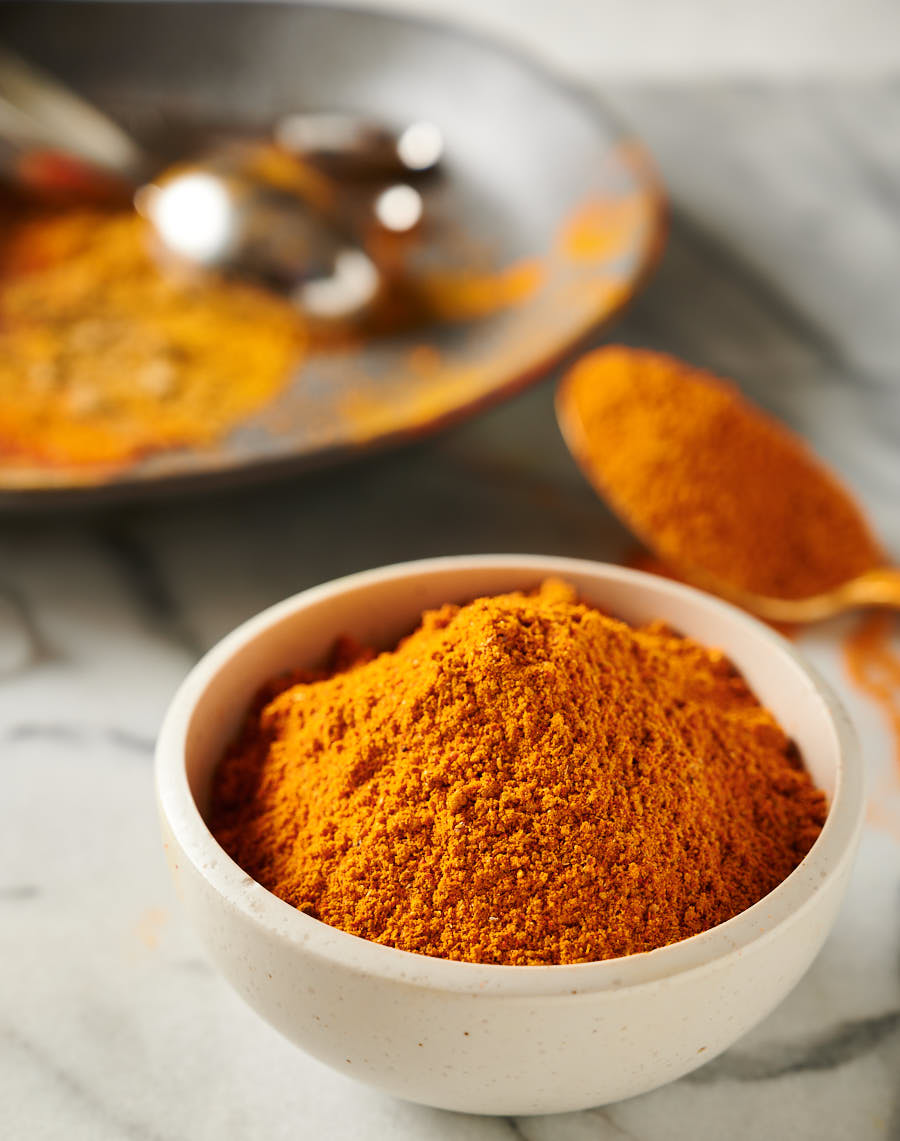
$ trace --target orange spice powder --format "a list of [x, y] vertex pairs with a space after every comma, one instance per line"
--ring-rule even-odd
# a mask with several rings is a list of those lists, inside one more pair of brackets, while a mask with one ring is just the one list
[[148, 252], [143, 221], [132, 213], [69, 209], [62, 212], [8, 213], [0, 219], [0, 462], [114, 467], [161, 448], [210, 445], [273, 398], [285, 383], [304, 348], [305, 336], [299, 315], [286, 301], [247, 284], [218, 280], [188, 281], [160, 272]]
[[392, 651], [378, 654], [344, 646], [328, 675], [302, 674], [271, 683], [249, 715], [243, 733], [221, 762], [214, 778], [211, 827], [224, 848], [250, 875], [290, 904], [347, 932], [409, 951], [451, 959], [521, 965], [583, 962], [650, 950], [718, 925], [760, 899], [795, 868], [819, 833], [827, 809], [791, 742], [727, 659], [655, 623], [636, 630], [577, 601], [568, 585], [549, 581], [534, 595], [512, 593], [427, 612], [417, 630]]
[[598, 489], [667, 563], [692, 578], [701, 572], [728, 586], [776, 598], [803, 598], [823, 592], [884, 563], [884, 557], [854, 499], [796, 435], [745, 399], [735, 386], [666, 354], [612, 345], [582, 358], [563, 383], [557, 404], [573, 451]]
[[893, 737], [896, 771], [900, 778], [900, 654], [892, 643], [897, 633], [896, 615], [887, 611], [871, 611], [862, 617], [844, 640], [844, 656], [845, 666], [852, 681], [880, 707]]

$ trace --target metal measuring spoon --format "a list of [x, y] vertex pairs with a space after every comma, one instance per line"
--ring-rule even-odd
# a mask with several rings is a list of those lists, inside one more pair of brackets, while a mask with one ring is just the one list
[[[15, 180], [27, 183], [36, 170], [58, 176], [62, 168], [67, 184], [107, 188], [114, 181], [133, 191], [135, 206], [152, 226], [157, 253], [186, 269], [217, 270], [258, 280], [286, 294], [315, 318], [352, 320], [368, 310], [382, 289], [382, 272], [368, 256], [325, 176], [318, 176], [326, 190], [311, 198], [275, 180], [259, 177], [245, 148], [242, 159], [214, 157], [158, 173], [158, 164], [114, 122], [52, 77], [0, 47], [0, 163]], [[293, 123], [294, 153], [299, 152], [303, 124], [314, 156], [339, 153], [342, 137], [360, 164], [368, 141], [382, 170], [391, 133], [348, 116], [290, 116], [282, 125]], [[402, 184], [381, 192], [371, 206], [371, 224], [389, 233], [407, 233], [419, 226], [423, 203], [417, 190]], [[406, 132], [394, 140], [395, 171], [409, 169], [399, 155]], [[63, 156], [65, 167], [45, 161], [52, 155]], [[432, 138], [432, 164], [440, 159]], [[420, 137], [418, 154], [427, 157]]]
[[[343, 320], [360, 318], [371, 307], [382, 290], [384, 274], [361, 245], [376, 229], [399, 236], [416, 228], [422, 215], [422, 199], [413, 188], [400, 185], [383, 191], [368, 207], [364, 226], [342, 206], [332, 184], [283, 162], [283, 157], [264, 147], [252, 147], [248, 153], [241, 148], [216, 160], [175, 168], [141, 187], [135, 194], [136, 209], [151, 223], [160, 256], [186, 269], [197, 267], [253, 278], [292, 298], [308, 315], [325, 320]], [[271, 167], [274, 159], [276, 177], [270, 179], [260, 167]]]

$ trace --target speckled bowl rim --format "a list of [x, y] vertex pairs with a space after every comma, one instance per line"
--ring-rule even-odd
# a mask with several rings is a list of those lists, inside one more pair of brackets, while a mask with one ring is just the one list
[[[223, 907], [234, 909], [246, 920], [266, 930], [271, 938], [357, 973], [450, 992], [499, 994], [524, 997], [558, 996], [659, 985], [672, 976], [696, 970], [724, 970], [751, 946], [777, 938], [803, 919], [817, 897], [853, 857], [864, 814], [864, 773], [855, 733], [849, 718], [829, 686], [782, 636], [733, 606], [693, 588], [639, 571], [588, 560], [528, 555], [482, 555], [439, 558], [397, 564], [346, 576], [298, 593], [250, 618], [210, 649], [189, 673], [172, 700], [158, 737], [155, 766], [159, 809], [184, 854], [221, 899]], [[466, 963], [424, 956], [375, 943], [334, 928], [293, 908], [250, 878], [219, 846], [204, 821], [189, 788], [186, 770], [186, 739], [195, 707], [224, 665], [239, 651], [296, 612], [387, 578], [404, 579], [470, 569], [509, 571], [511, 577], [586, 575], [658, 594], [686, 596], [696, 606], [722, 611], [730, 622], [746, 627], [775, 655], [790, 659], [814, 690], [836, 740], [838, 760], [834, 792], [823, 831], [797, 869], [758, 903], [718, 926], [674, 944], [631, 956], [573, 965], [511, 966]], [[758, 918], [764, 908], [770, 920], [761, 931]]]

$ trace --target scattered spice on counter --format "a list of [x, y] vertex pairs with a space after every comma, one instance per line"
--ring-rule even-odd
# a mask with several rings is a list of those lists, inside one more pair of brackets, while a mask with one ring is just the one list
[[378, 654], [343, 643], [329, 675], [298, 674], [269, 684], [215, 775], [210, 823], [223, 848], [255, 879], [292, 905], [352, 934], [413, 952], [473, 962], [531, 965], [591, 961], [654, 949], [719, 924], [761, 899], [796, 867], [820, 832], [827, 808], [792, 743], [726, 658], [656, 623], [635, 629], [578, 601], [571, 586], [551, 580], [533, 594], [511, 593], [426, 612], [418, 629], [391, 651]]
[[[861, 617], [844, 639], [844, 660], [847, 671], [854, 684], [880, 707], [893, 737], [895, 754], [896, 773], [900, 777], [900, 653], [895, 642], [898, 632], [896, 615], [892, 611], [872, 610]], [[897, 784], [896, 778], [893, 783], [896, 792]]]
[[577, 458], [599, 489], [668, 564], [691, 575], [701, 571], [723, 584], [762, 595], [788, 599], [808, 597], [828, 590], [885, 562], [863, 515], [850, 495], [801, 440], [768, 415], [747, 401], [733, 385], [668, 355], [612, 345], [583, 357], [564, 382], [559, 397], [560, 415]]
[[286, 382], [303, 349], [305, 336], [297, 312], [282, 299], [241, 282], [188, 281], [160, 272], [147, 251], [143, 221], [133, 213], [72, 209], [56, 212], [7, 214], [0, 229], [0, 464], [27, 460], [40, 464], [116, 466], [158, 449], [212, 443], [270, 400]]

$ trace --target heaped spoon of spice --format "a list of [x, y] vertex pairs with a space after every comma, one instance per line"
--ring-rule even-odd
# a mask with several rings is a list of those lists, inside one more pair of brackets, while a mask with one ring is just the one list
[[863, 514], [851, 494], [795, 434], [749, 402], [731, 384], [670, 356], [612, 345], [585, 356], [563, 379], [556, 396], [557, 417], [567, 444], [589, 481], [627, 526], [682, 579], [725, 597], [768, 621], [808, 624], [860, 606], [900, 607], [900, 570], [890, 567]]
[[397, 135], [359, 116], [315, 113], [287, 116], [275, 130], [275, 142], [243, 145], [166, 171], [115, 123], [55, 79], [0, 46], [0, 165], [9, 179], [27, 185], [108, 197], [118, 189], [131, 195], [153, 229], [155, 246], [164, 261], [177, 263], [181, 268], [225, 272], [258, 280], [289, 295], [312, 316], [347, 320], [367, 311], [381, 290], [383, 271], [363, 248], [369, 230], [400, 236], [416, 230], [424, 206], [417, 189], [403, 182], [385, 187], [373, 197], [341, 194], [342, 180], [397, 179], [430, 171], [440, 162], [443, 143], [439, 130], [429, 123], [413, 123]]

